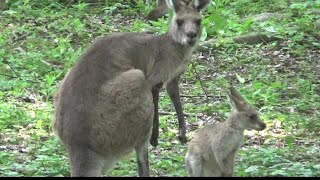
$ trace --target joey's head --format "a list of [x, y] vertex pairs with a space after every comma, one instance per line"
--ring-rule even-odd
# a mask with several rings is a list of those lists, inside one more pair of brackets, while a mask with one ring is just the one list
[[174, 13], [169, 29], [169, 35], [177, 42], [183, 45], [192, 47], [196, 44], [201, 36], [202, 31], [202, 27], [201, 23], [202, 19], [200, 12], [202, 10], [206, 8], [210, 1], [211, 0], [195, 0], [191, 1], [188, 5], [184, 4], [181, 0], [166, 0], [167, 4], [169, 8], [173, 9]]
[[230, 104], [232, 108], [232, 114], [234, 117], [235, 124], [239, 127], [243, 129], [254, 129], [260, 131], [260, 130], [264, 130], [266, 128], [266, 124], [260, 119], [259, 112], [254, 109], [240, 94], [235, 88], [231, 87], [230, 90], [230, 94], [228, 94], [230, 99]]

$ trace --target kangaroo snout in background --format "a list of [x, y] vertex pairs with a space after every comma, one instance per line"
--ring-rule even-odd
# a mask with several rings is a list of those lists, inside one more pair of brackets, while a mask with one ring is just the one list
[[266, 124], [260, 119], [259, 114], [239, 93], [235, 88], [231, 87], [230, 90], [230, 94], [228, 93], [232, 110], [227, 120], [221, 123], [207, 125], [198, 131], [193, 139], [190, 141], [187, 153], [185, 157], [186, 167], [189, 175], [194, 177], [205, 176], [233, 176], [235, 159], [237, 152], [243, 143], [244, 133], [245, 129], [254, 129], [259, 131], [266, 129]]
[[[54, 131], [68, 151], [71, 168], [71, 176], [99, 176], [105, 170], [110, 170], [119, 159], [134, 150], [136, 151], [139, 176], [149, 176], [148, 147], [153, 127], [155, 97], [154, 88], [167, 83], [167, 88], [177, 90], [177, 79], [187, 66], [192, 52], [201, 34], [201, 18], [200, 11], [208, 5], [209, 0], [195, 0], [187, 6], [179, 0], [167, 0], [168, 6], [173, 9], [175, 13], [170, 25], [168, 33], [163, 35], [156, 35], [144, 33], [116, 33], [102, 37], [90, 45], [80, 57], [78, 61], [66, 75], [60, 84], [54, 98], [55, 117], [53, 123]], [[174, 92], [171, 96], [177, 96]]]
[[[159, 18], [164, 16], [168, 11], [168, 7], [166, 1], [167, 0], [157, 0], [157, 4], [155, 8], [149, 12], [146, 18], [148, 20], [155, 20]], [[186, 4], [188, 4], [192, 1], [190, 0], [181, 0]]]

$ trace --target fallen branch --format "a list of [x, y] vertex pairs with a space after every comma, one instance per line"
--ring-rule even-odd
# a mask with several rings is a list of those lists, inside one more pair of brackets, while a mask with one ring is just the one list
[[274, 18], [276, 20], [281, 20], [284, 16], [283, 14], [277, 13], [262, 13], [260, 14], [259, 14], [247, 17], [240, 20], [241, 23], [245, 22], [245, 21], [250, 19], [251, 20], [254, 22], [263, 22], [268, 20], [272, 18]]
[[[250, 44], [250, 45], [262, 43], [268, 43], [272, 41], [278, 40], [279, 38], [274, 37], [270, 37], [265, 34], [261, 33], [252, 33], [254, 34], [245, 35], [234, 37], [226, 38], [229, 39], [235, 43], [240, 44]], [[254, 22], [263, 22], [273, 18], [277, 20], [281, 20], [284, 16], [283, 14], [275, 13], [263, 13], [251, 16], [241, 19], [240, 22], [242, 23], [249, 19], [250, 19]], [[217, 41], [213, 39], [214, 40], [209, 40], [200, 44], [197, 49], [199, 51], [207, 51], [210, 47], [210, 49], [214, 49], [218, 48], [214, 45], [217, 44]]]
[[[270, 37], [265, 34], [261, 33], [253, 33], [253, 34], [238, 36], [236, 37], [226, 38], [229, 39], [235, 43], [240, 44], [250, 44], [250, 45], [262, 43], [268, 43], [280, 39], [272, 36]], [[211, 39], [209, 40], [204, 42], [200, 44], [197, 48], [198, 51], [208, 51], [208, 49], [217, 49], [216, 43], [217, 45], [217, 40], [215, 39]]]
[[251, 44], [268, 43], [272, 41], [274, 41], [280, 39], [276, 37], [269, 37], [265, 34], [259, 33], [254, 33], [256, 34], [245, 35], [232, 38], [235, 43], [241, 44], [243, 43], [253, 45]]

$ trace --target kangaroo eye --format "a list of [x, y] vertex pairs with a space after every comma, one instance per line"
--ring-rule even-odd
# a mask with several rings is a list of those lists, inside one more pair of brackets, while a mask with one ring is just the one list
[[177, 19], [176, 21], [178, 26], [181, 26], [182, 25], [184, 21], [181, 19]]
[[254, 115], [249, 115], [249, 117], [252, 121], [253, 120], [257, 118], [257, 115], [253, 114]]

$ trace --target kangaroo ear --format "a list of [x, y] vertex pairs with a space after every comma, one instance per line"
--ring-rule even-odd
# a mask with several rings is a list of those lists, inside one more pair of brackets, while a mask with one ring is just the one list
[[246, 103], [246, 101], [241, 95], [234, 87], [230, 87], [230, 91], [232, 96], [236, 97], [236, 98], [244, 103]]
[[176, 12], [178, 12], [184, 4], [184, 3], [180, 1], [182, 0], [166, 0], [167, 6], [171, 9], [172, 9]]
[[228, 93], [230, 104], [233, 111], [235, 111], [239, 112], [244, 110], [245, 104], [243, 103], [238, 99], [234, 96]]
[[198, 12], [199, 12], [206, 8], [209, 4], [210, 0], [192, 0], [189, 5], [189, 6], [194, 8], [198, 10]]

